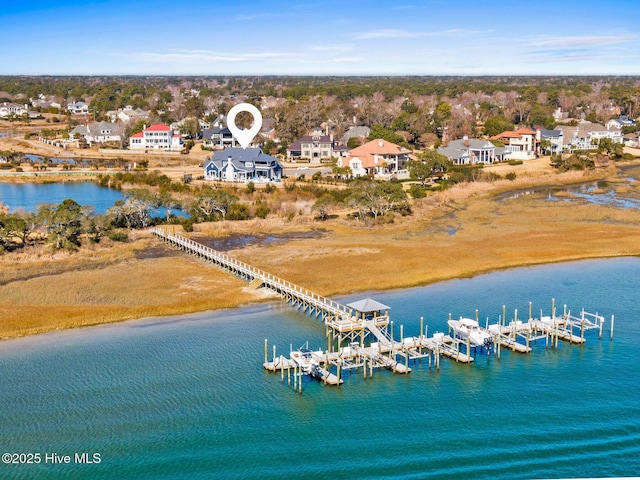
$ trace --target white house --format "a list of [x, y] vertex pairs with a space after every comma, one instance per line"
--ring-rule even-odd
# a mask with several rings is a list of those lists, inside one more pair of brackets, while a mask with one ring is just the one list
[[620, 129], [607, 129], [604, 125], [585, 121], [581, 121], [577, 126], [559, 126], [558, 128], [563, 131], [564, 138], [564, 142], [571, 150], [586, 150], [597, 149], [601, 139], [605, 138], [609, 138], [616, 143], [623, 143], [623, 137]]
[[605, 125], [608, 130], [620, 130], [626, 126], [635, 126], [636, 124], [635, 120], [623, 115], [619, 116], [621, 117], [610, 119]]
[[337, 144], [334, 140], [332, 135], [324, 135], [322, 130], [318, 129], [313, 131], [310, 135], [305, 136], [291, 144], [287, 150], [287, 156], [291, 159], [300, 158], [309, 159], [311, 164], [320, 164], [322, 160], [329, 160], [334, 157], [342, 157], [347, 154], [348, 148]]
[[139, 150], [156, 149], [170, 151], [178, 151], [182, 150], [184, 146], [180, 134], [176, 132], [169, 126], [165, 124], [155, 124], [130, 137], [130, 150]]
[[71, 113], [77, 115], [86, 115], [89, 113], [89, 109], [88, 105], [84, 102], [83, 101], [79, 101], [77, 102], [73, 102], [68, 104], [67, 106], [67, 110]]
[[521, 128], [514, 131], [507, 131], [490, 138], [494, 140], [499, 140], [505, 143], [505, 147], [510, 153], [510, 159], [519, 160], [527, 160], [535, 158], [537, 154], [537, 132], [527, 128]]
[[122, 128], [118, 124], [106, 122], [99, 122], [90, 124], [77, 126], [69, 133], [69, 137], [72, 139], [83, 137], [90, 145], [96, 143], [103, 144], [107, 142], [121, 142], [123, 139], [123, 135]]
[[282, 167], [277, 158], [266, 154], [259, 148], [228, 148], [223, 151], [215, 152], [213, 156], [204, 163], [204, 174], [205, 180], [214, 180], [230, 182], [246, 182], [250, 181], [261, 182], [276, 182], [280, 180], [282, 175]]
[[27, 105], [23, 105], [15, 103], [9, 102], [2, 102], [0, 105], [0, 117], [6, 118], [12, 115], [18, 117], [29, 113], [28, 110]]
[[541, 149], [546, 151], [543, 153], [548, 153], [552, 154], [557, 153], [562, 153], [564, 148], [564, 138], [563, 131], [559, 129], [550, 130], [542, 128], [537, 130], [537, 138], [538, 142], [542, 143], [543, 140], [549, 142], [549, 147], [544, 147], [541, 145]]
[[438, 152], [448, 157], [455, 165], [490, 164], [507, 160], [511, 153], [504, 147], [497, 147], [488, 140], [470, 139], [465, 136], [463, 139], [450, 141], [447, 145], [438, 148]]

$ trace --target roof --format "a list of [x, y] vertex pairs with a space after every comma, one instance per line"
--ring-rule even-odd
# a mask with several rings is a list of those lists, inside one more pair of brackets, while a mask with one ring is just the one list
[[145, 131], [170, 131], [171, 129], [169, 125], [163, 124], [155, 124], [145, 129]]
[[354, 126], [349, 128], [343, 137], [343, 140], [346, 141], [351, 138], [363, 137], [364, 138], [368, 137], [370, 133], [370, 128], [367, 126]]
[[541, 137], [546, 138], [556, 138], [562, 135], [563, 135], [563, 131], [558, 129], [550, 130], [542, 128], [541, 130], [540, 128], [540, 133]]
[[256, 147], [243, 149], [244, 148], [235, 147], [231, 148], [226, 148], [225, 150], [215, 152], [211, 158], [205, 162], [204, 168], [213, 163], [219, 168], [226, 164], [230, 156], [233, 164], [239, 169], [245, 169], [244, 164], [247, 162], [253, 162], [266, 163], [271, 165], [275, 164], [279, 164], [278, 159], [270, 155], [263, 153], [261, 149]]
[[380, 139], [375, 139], [351, 150], [352, 156], [369, 155], [375, 154], [382, 155], [393, 155], [406, 154], [411, 153], [407, 149], [386, 140]]
[[495, 153], [496, 148], [492, 143], [487, 140], [473, 139], [459, 139], [449, 142], [446, 146], [438, 147], [438, 152], [446, 156], [451, 159], [455, 159], [467, 157], [470, 150], [494, 150]]
[[386, 310], [390, 309], [390, 307], [374, 300], [369, 298], [366, 298], [346, 305], [357, 311], [364, 313]]
[[511, 138], [520, 138], [524, 135], [533, 135], [535, 136], [537, 132], [531, 129], [527, 128], [521, 128], [514, 131], [506, 131], [492, 137], [492, 139]]
[[362, 160], [363, 167], [373, 167], [377, 165], [375, 159], [381, 157], [394, 157], [405, 156], [409, 157], [411, 152], [405, 148], [383, 139], [376, 139], [362, 145], [353, 149], [349, 153], [350, 158], [356, 157]]

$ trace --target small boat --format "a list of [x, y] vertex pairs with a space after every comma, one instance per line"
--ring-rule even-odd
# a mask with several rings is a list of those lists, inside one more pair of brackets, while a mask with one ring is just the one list
[[299, 366], [303, 373], [308, 374], [313, 374], [316, 370], [319, 365], [317, 361], [313, 358], [313, 351], [308, 348], [308, 342], [305, 347], [302, 347], [297, 350], [291, 352], [291, 359]]
[[458, 320], [449, 320], [448, 325], [454, 330], [454, 334], [457, 338], [465, 341], [468, 339], [471, 346], [478, 347], [489, 347], [493, 342], [493, 338], [490, 332], [484, 329], [481, 329], [477, 321], [467, 318], [462, 317]]

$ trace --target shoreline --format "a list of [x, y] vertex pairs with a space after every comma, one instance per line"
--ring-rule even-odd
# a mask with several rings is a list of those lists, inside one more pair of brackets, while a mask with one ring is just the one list
[[[22, 335], [0, 337], [0, 342], [40, 337], [49, 334], [79, 331], [95, 327], [105, 327], [125, 324], [132, 322], [157, 321], [158, 323], [181, 317], [195, 316], [215, 312], [215, 313], [227, 311], [232, 312], [244, 309], [259, 308], [264, 305], [275, 304], [281, 304], [284, 300], [274, 295], [273, 296], [248, 302], [240, 302], [236, 305], [202, 310], [191, 310], [179, 311], [168, 314], [151, 314], [139, 317], [127, 318], [112, 321], [91, 323], [78, 326], [60, 326]], [[513, 265], [482, 271], [470, 272], [448, 278], [442, 278], [427, 283], [407, 286], [390, 287], [373, 291], [378, 292], [389, 292], [428, 287], [440, 283], [473, 278], [483, 275], [489, 275], [493, 273], [517, 269], [532, 268], [549, 265], [589, 261], [629, 258], [640, 258], [640, 253], [636, 255], [620, 255], [616, 254], [607, 256], [573, 258], [569, 259], [562, 259], [538, 263], [526, 263], [518, 265]], [[361, 293], [371, 292], [372, 290], [363, 290], [362, 291], [338, 292], [333, 294], [330, 298], [351, 296]]]
[[[505, 193], [607, 181], [623, 195], [640, 196], [640, 185], [624, 185], [630, 168], [639, 177], [640, 161], [619, 164], [623, 167], [565, 174], [528, 172], [520, 167], [498, 166], [519, 172], [517, 181], [501, 180], [489, 183], [463, 184], [414, 202], [412, 216], [398, 217], [389, 225], [367, 226], [342, 218], [319, 223], [308, 216], [298, 216], [292, 221], [276, 217], [242, 222], [219, 222], [197, 225], [192, 236], [222, 237], [324, 229], [321, 238], [299, 238], [279, 244], [245, 246], [228, 252], [236, 258], [327, 297], [420, 287], [509, 269], [576, 261], [640, 256], [640, 211], [565, 201], [551, 202], [539, 195], [522, 195], [514, 199], [499, 199]], [[281, 299], [248, 288], [244, 282], [220, 270], [166, 246], [146, 232], [135, 232], [131, 244], [108, 243], [70, 255], [40, 252], [0, 256], [0, 309], [4, 309], [0, 326], [0, 339], [11, 339], [76, 328], [153, 317], [161, 317], [240, 308]]]

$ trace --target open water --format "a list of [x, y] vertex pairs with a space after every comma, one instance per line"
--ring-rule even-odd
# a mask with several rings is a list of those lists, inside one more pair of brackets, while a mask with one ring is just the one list
[[[515, 308], [525, 317], [531, 300], [535, 314], [549, 314], [553, 297], [559, 309], [597, 311], [608, 318], [602, 340], [591, 330], [583, 347], [561, 344], [559, 349], [547, 349], [540, 341], [530, 356], [503, 351], [502, 357], [477, 356], [474, 365], [461, 365], [443, 358], [439, 372], [417, 363], [406, 377], [379, 370], [366, 381], [360, 372], [346, 376], [343, 387], [327, 387], [307, 378], [299, 395], [276, 375], [262, 370], [265, 337], [283, 353], [308, 341], [311, 347], [322, 348], [326, 343], [323, 325], [279, 302], [235, 310], [139, 321], [55, 333], [0, 343], [0, 453], [40, 454], [40, 464], [0, 464], [0, 478], [291, 479], [550, 478], [640, 476], [640, 302], [640, 258], [620, 258], [514, 269], [420, 288], [345, 297], [341, 301], [354, 301], [368, 295], [390, 306], [397, 336], [402, 323], [407, 336], [418, 334], [420, 316], [424, 316], [430, 332], [446, 331], [447, 314], [473, 316], [477, 307], [481, 319], [497, 320], [505, 303], [510, 318]], [[100, 463], [76, 464], [76, 452], [94, 461], [98, 452]], [[70, 456], [70, 464], [53, 464], [53, 454]], [[610, 314], [615, 314], [614, 340], [609, 339]]]
[[[0, 204], [8, 206], [11, 213], [20, 210], [35, 212], [40, 204], [49, 203], [58, 204], [65, 200], [70, 198], [83, 206], [92, 206], [94, 212], [100, 214], [106, 213], [108, 209], [112, 207], [116, 201], [125, 199], [123, 193], [118, 190], [102, 186], [90, 181], [82, 182], [24, 183], [8, 183], [0, 182]], [[166, 210], [163, 206], [152, 211], [152, 216], [162, 217], [166, 215]], [[172, 214], [179, 216], [186, 216], [181, 209], [172, 209]]]

